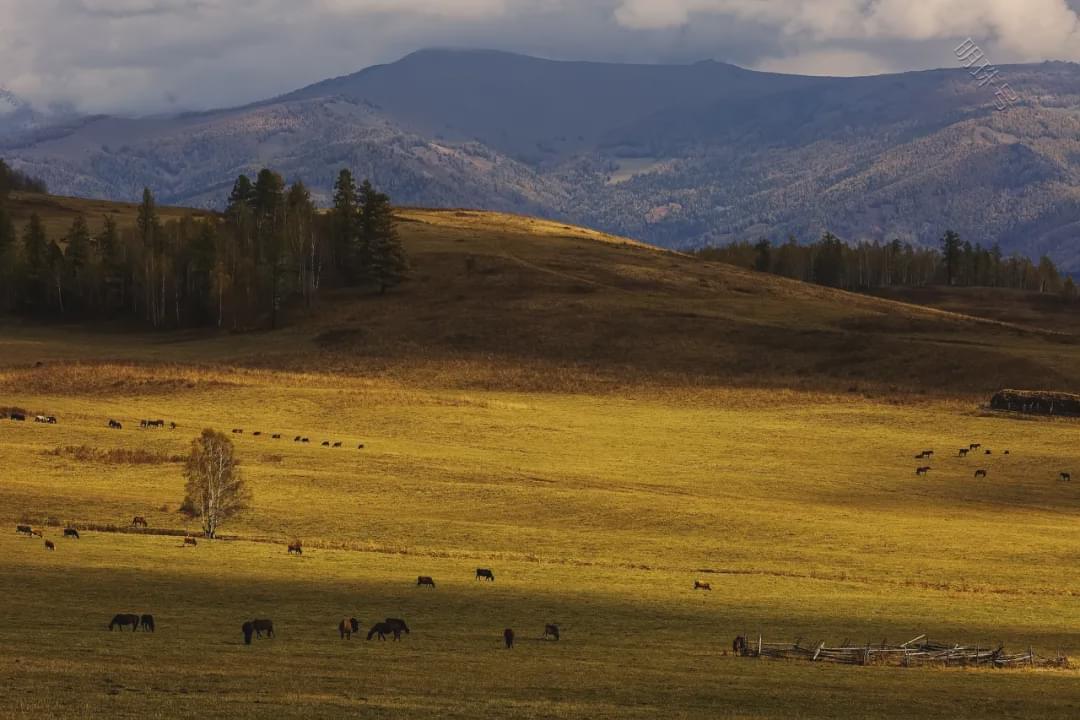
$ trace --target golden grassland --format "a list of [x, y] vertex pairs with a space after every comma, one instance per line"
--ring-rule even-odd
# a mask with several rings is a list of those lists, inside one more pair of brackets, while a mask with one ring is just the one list
[[[0, 327], [0, 404], [59, 416], [58, 426], [0, 421], [0, 716], [7, 717], [808, 717], [1076, 717], [1080, 712], [1080, 676], [1076, 671], [864, 668], [735, 658], [724, 654], [736, 633], [773, 640], [896, 642], [916, 636], [1080, 656], [1080, 485], [1057, 481], [1059, 471], [1080, 472], [1076, 421], [1013, 418], [981, 411], [982, 372], [1073, 390], [1075, 349], [1071, 337], [834, 292], [691, 261], [552, 223], [466, 212], [405, 211], [402, 230], [417, 267], [413, 283], [382, 299], [339, 292], [285, 331], [244, 335], [138, 334], [80, 328]], [[235, 442], [254, 495], [253, 508], [223, 528], [229, 538], [183, 549], [180, 537], [103, 530], [143, 514], [154, 530], [197, 531], [178, 511], [184, 483], [178, 456], [203, 427], [246, 430]], [[389, 615], [407, 618], [413, 631], [401, 643], [338, 639], [336, 624], [345, 615], [369, 624]], [[152, 612], [159, 623], [156, 634], [109, 633], [105, 625], [115, 612]], [[239, 625], [254, 616], [273, 617], [279, 637], [243, 646]], [[915, 477], [913, 455], [928, 447], [937, 451], [929, 478]], [[41, 526], [57, 550], [13, 532], [21, 521]], [[140, 450], [159, 461], [127, 464], [112, 450]], [[176, 430], [139, 430], [140, 417], [175, 421]], [[537, 639], [548, 621], [564, 628], [558, 643]], [[303, 557], [287, 556], [284, 542], [297, 537], [306, 545]], [[67, 523], [88, 529], [78, 541], [60, 537]], [[504, 627], [517, 630], [518, 648], [501, 648]], [[492, 567], [496, 583], [474, 581], [476, 567]], [[993, 454], [954, 457], [974, 441]], [[414, 586], [420, 574], [436, 578], [435, 591]], [[695, 578], [712, 583], [712, 593], [692, 591]]]

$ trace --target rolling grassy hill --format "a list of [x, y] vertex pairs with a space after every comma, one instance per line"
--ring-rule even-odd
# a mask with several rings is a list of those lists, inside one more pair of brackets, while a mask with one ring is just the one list
[[[1077, 671], [865, 668], [748, 660], [725, 655], [736, 633], [773, 640], [893, 642], [928, 632], [934, 639], [1080, 655], [1077, 603], [1080, 494], [1057, 473], [1080, 469], [1075, 420], [1020, 420], [982, 411], [976, 394], [998, 383], [1076, 387], [1073, 336], [818, 288], [696, 260], [568, 225], [490, 213], [406, 209], [400, 212], [403, 237], [416, 265], [413, 281], [383, 298], [347, 290], [329, 294], [309, 316], [294, 309], [288, 330], [244, 335], [135, 333], [115, 328], [0, 326], [0, 405], [57, 415], [58, 425], [0, 421], [0, 565], [0, 715], [15, 717], [314, 717], [359, 714], [375, 717], [961, 717], [984, 711], [1012, 717], [1072, 718], [1080, 709]], [[228, 538], [184, 549], [178, 536], [120, 532], [139, 514], [158, 532], [196, 532], [197, 526], [178, 512], [184, 482], [178, 457], [203, 427], [246, 430], [235, 442], [254, 496], [252, 508], [223, 529]], [[339, 639], [335, 626], [344, 615], [370, 624], [386, 616], [406, 617], [413, 631], [400, 643]], [[153, 612], [156, 634], [112, 634], [104, 626], [116, 612]], [[279, 637], [243, 646], [239, 623], [256, 616], [274, 618]], [[58, 549], [10, 532], [21, 521], [40, 526]], [[937, 449], [929, 477], [915, 477], [913, 453]], [[139, 464], [107, 459], [109, 450], [147, 450], [149, 460]], [[139, 430], [140, 417], [177, 422], [176, 430]], [[559, 643], [537, 639], [549, 621], [563, 625]], [[513, 652], [500, 647], [506, 626], [519, 633]], [[496, 583], [475, 582], [476, 567], [492, 567]], [[955, 457], [973, 441], [993, 454]], [[61, 539], [64, 524], [83, 528], [81, 540]], [[304, 541], [303, 557], [286, 555], [291, 538]], [[420, 574], [435, 576], [436, 590], [415, 587]], [[711, 593], [692, 591], [695, 578], [712, 582]]]

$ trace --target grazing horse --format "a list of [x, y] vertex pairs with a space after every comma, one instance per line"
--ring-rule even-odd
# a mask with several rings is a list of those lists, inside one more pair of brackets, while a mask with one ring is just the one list
[[50, 551], [55, 550], [55, 546], [53, 542], [50, 540], [45, 540], [44, 543], [45, 549], [50, 550]]
[[270, 639], [275, 636], [272, 620], [268, 619], [256, 619], [251, 621], [257, 637], [261, 638], [264, 631]]
[[381, 622], [373, 625], [369, 631], [367, 638], [369, 641], [377, 635], [379, 640], [386, 641], [386, 634], [393, 633], [396, 640], [400, 640], [401, 629], [386, 622]]
[[120, 422], [113, 419], [108, 420], [108, 427], [111, 429], [122, 429], [122, 425]]
[[122, 632], [124, 627], [130, 625], [133, 631], [137, 630], [140, 623], [140, 616], [135, 614], [116, 614], [109, 624], [109, 630], [112, 631], [115, 625]]
[[155, 632], [155, 623], [153, 615], [149, 614], [143, 614], [140, 618], [140, 626], [143, 631]]
[[254, 626], [251, 620], [243, 623], [242, 627], [242, 631], [244, 636], [244, 641], [246, 645], [250, 645], [254, 631]]
[[987, 477], [987, 471], [984, 469], [978, 469], [977, 471], [976, 469], [974, 476], [976, 479], [981, 477], [983, 478]]
[[494, 582], [495, 578], [492, 570], [484, 568], [477, 568], [475, 578], [477, 580], [485, 579], [491, 582]]
[[399, 618], [386, 618], [383, 623], [392, 628], [396, 628], [396, 639], [399, 639], [400, 632], [404, 632], [406, 634], [410, 634], [409, 628], [404, 620]]
[[190, 546], [197, 546], [197, 539], [194, 537], [186, 536], [184, 538], [183, 547]]
[[17, 525], [16, 530], [16, 534], [24, 534], [28, 536], [33, 536], [33, 531], [32, 526], [26, 525]]
[[302, 546], [300, 541], [295, 541], [288, 544], [287, 552], [290, 554], [303, 555]]
[[967, 448], [961, 448], [958, 452], [958, 457], [965, 457], [969, 454], [970, 450]]
[[560, 627], [556, 624], [546, 624], [542, 638], [543, 639], [548, 639], [549, 637], [556, 641], [560, 640]]
[[13, 421], [26, 422], [26, 416], [24, 413], [16, 412], [12, 412], [10, 415], [10, 419]]
[[342, 619], [339, 624], [339, 634], [342, 639], [351, 639], [352, 634], [359, 632], [360, 622], [355, 618], [349, 618], [345, 619]]
[[710, 583], [698, 581], [695, 580], [693, 589], [696, 590], [700, 589], [706, 591], [711, 591], [711, 587]]
[[1059, 478], [1062, 481], [1071, 482], [1071, 473], [1067, 472], [1061, 472]]
[[64, 538], [80, 539], [80, 536], [78, 530], [74, 528], [66, 528], [63, 532]]
[[148, 528], [148, 524], [144, 516], [135, 516], [131, 522], [132, 527], [139, 527]]
[[514, 631], [509, 628], [505, 628], [503, 635], [506, 649], [513, 649], [514, 639]]
[[429, 576], [418, 576], [417, 581], [417, 586], [429, 586], [434, 589], [435, 585], [433, 578]]
[[732, 644], [733, 655], [745, 655], [748, 649], [748, 644], [746, 638], [740, 635], [735, 638]]
[[915, 474], [918, 475], [925, 475], [931, 470], [931, 466], [923, 466], [916, 469]]

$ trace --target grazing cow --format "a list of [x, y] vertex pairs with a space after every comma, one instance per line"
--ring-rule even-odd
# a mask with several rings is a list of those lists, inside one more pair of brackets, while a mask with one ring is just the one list
[[417, 582], [417, 586], [429, 586], [434, 589], [435, 588], [435, 584], [432, 577], [428, 576], [418, 576]]
[[120, 422], [113, 419], [108, 420], [108, 427], [111, 429], [122, 429], [122, 425]]
[[27, 525], [17, 525], [16, 530], [16, 534], [24, 534], [28, 536], [32, 536], [33, 530], [31, 526]]
[[477, 568], [475, 578], [477, 580], [485, 579], [493, 583], [495, 579], [492, 570], [484, 568]]
[[184, 538], [183, 545], [184, 547], [189, 546], [197, 546], [197, 538], [188, 536]]
[[352, 634], [359, 632], [360, 622], [355, 618], [349, 618], [345, 619], [342, 619], [339, 624], [339, 634], [342, 639], [351, 639]]
[[546, 624], [542, 638], [545, 640], [550, 638], [556, 641], [560, 640], [560, 627], [556, 624]]
[[258, 437], [262, 435], [261, 431], [255, 431], [254, 433], [253, 431], [253, 436]]
[[115, 625], [122, 632], [124, 627], [130, 625], [133, 632], [137, 630], [141, 619], [139, 615], [133, 614], [116, 614], [109, 624], [109, 630], [112, 631]]
[[745, 655], [748, 649], [748, 644], [746, 638], [740, 635], [735, 638], [732, 644], [732, 650], [734, 655]]
[[330, 447], [330, 441], [323, 441], [322, 444], [323, 447]]
[[256, 619], [251, 621], [257, 637], [261, 638], [264, 631], [270, 639], [275, 636], [272, 620], [268, 619]]
[[281, 434], [273, 434], [272, 437], [272, 439], [281, 439]]
[[961, 448], [958, 452], [958, 457], [965, 457], [970, 453], [969, 449], [965, 448]]
[[140, 428], [142, 429], [146, 429], [150, 427], [150, 421], [145, 419], [141, 419], [143, 420], [140, 420]]
[[1007, 449], [1002, 453], [1005, 455], [1010, 455], [1010, 451], [1011, 450]]
[[925, 475], [931, 470], [931, 466], [923, 466], [916, 469], [916, 475]]
[[175, 430], [177, 428], [177, 424], [174, 422], [170, 422], [169, 425], [169, 427], [171, 430]]
[[242, 624], [242, 630], [244, 637], [244, 643], [247, 645], [251, 645], [252, 637], [254, 633], [254, 626], [251, 621], [247, 621]]
[[57, 424], [58, 420], [55, 416], [46, 416], [45, 421], [48, 424]]
[[12, 412], [9, 418], [13, 421], [26, 422], [26, 415], [22, 413], [16, 412]]
[[978, 469], [977, 471], [976, 469], [974, 476], [976, 479], [981, 477], [983, 478], [987, 477], [987, 471], [984, 469]]
[[55, 546], [53, 542], [50, 540], [45, 540], [44, 543], [45, 549], [50, 551], [55, 550]]
[[969, 445], [969, 449], [974, 450], [978, 449], [982, 447], [980, 443], [972, 443]]
[[80, 536], [78, 530], [74, 528], [67, 528], [63, 531], [63, 535], [65, 538], [80, 539]]
[[334, 442], [333, 445], [334, 448], [341, 448], [343, 443], [339, 441], [340, 442]]
[[358, 449], [364, 449], [365, 445], [362, 443], [358, 445]]
[[300, 541], [295, 541], [288, 544], [287, 552], [290, 554], [302, 555], [303, 553], [302, 546]]
[[238, 428], [235, 428], [231, 430], [233, 434], [243, 434], [243, 430]]
[[1061, 481], [1071, 482], [1071, 473], [1067, 472], [1061, 472], [1059, 477]]
[[695, 580], [693, 589], [696, 590], [700, 589], [706, 591], [711, 591], [711, 587], [710, 583], [697, 581]]
[[301, 440], [301, 436], [297, 436], [294, 438], [294, 442], [300, 442]]
[[139, 527], [148, 528], [148, 524], [144, 516], [135, 516], [131, 524], [133, 528], [134, 527]]
[[143, 614], [140, 618], [140, 626], [143, 631], [155, 632], [155, 623], [153, 615], [149, 614]]
[[41, 530], [37, 529], [31, 529], [30, 534], [33, 537], [43, 538], [43, 534]]
[[305, 437], [301, 439], [302, 444], [306, 444], [310, 442], [309, 438]]
[[993, 452], [989, 449], [987, 449], [984, 454], [987, 455], [991, 455], [992, 453]]
[[503, 633], [504, 641], [506, 649], [513, 649], [514, 637], [514, 632], [511, 628], [506, 628]]

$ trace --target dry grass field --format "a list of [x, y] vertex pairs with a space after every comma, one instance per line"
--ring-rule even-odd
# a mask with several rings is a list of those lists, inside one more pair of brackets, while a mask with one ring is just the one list
[[[382, 299], [340, 292], [283, 331], [235, 336], [146, 334], [70, 327], [0, 326], [0, 404], [58, 416], [58, 424], [0, 423], [0, 717], [749, 717], [1080, 717], [1080, 674], [1075, 670], [913, 669], [835, 666], [731, 657], [736, 633], [772, 640], [898, 642], [916, 636], [1080, 656], [1080, 485], [1056, 480], [1061, 470], [1080, 474], [1076, 421], [1011, 418], [983, 412], [984, 392], [1003, 384], [1076, 390], [1080, 375], [1073, 335], [823, 290], [694, 261], [560, 225], [481, 213], [404, 211], [402, 231], [417, 267], [413, 283]], [[225, 539], [184, 548], [180, 537], [152, 531], [197, 531], [177, 510], [183, 495], [180, 456], [203, 427], [245, 429], [235, 441], [254, 495], [253, 509], [224, 527]], [[339, 639], [335, 626], [346, 615], [370, 624], [387, 616], [407, 618], [412, 630], [400, 643]], [[157, 633], [110, 633], [105, 626], [115, 612], [154, 613]], [[255, 616], [273, 618], [279, 637], [243, 645], [239, 624]], [[56, 550], [13, 532], [24, 521], [43, 528]], [[915, 452], [936, 450], [929, 477], [915, 477]], [[150, 463], [117, 463], [111, 449], [145, 450]], [[163, 418], [177, 429], [139, 430], [139, 418]], [[146, 516], [152, 532], [122, 532], [135, 514]], [[960, 459], [955, 451], [974, 441], [993, 452]], [[560, 642], [538, 639], [549, 622], [561, 623]], [[79, 541], [61, 538], [65, 523], [85, 529]], [[476, 567], [493, 568], [496, 583], [475, 581]], [[518, 632], [514, 651], [501, 647], [506, 626]], [[303, 557], [285, 553], [290, 539], [303, 540]], [[415, 587], [417, 575], [434, 576], [437, 589]], [[691, 590], [696, 578], [712, 583], [711, 593]]]

